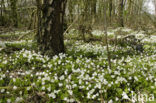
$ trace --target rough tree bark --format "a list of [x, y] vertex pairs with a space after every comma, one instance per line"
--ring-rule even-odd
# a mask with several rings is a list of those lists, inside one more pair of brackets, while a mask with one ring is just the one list
[[119, 26], [122, 27], [124, 27], [124, 19], [123, 15], [124, 5], [124, 0], [119, 0], [119, 4], [118, 17]]
[[11, 12], [11, 16], [13, 23], [15, 27], [18, 27], [18, 19], [17, 8], [17, 4], [18, 0], [10, 0]]
[[111, 0], [109, 0], [109, 21], [111, 26], [112, 20], [112, 15], [113, 5], [113, 1]]
[[63, 19], [65, 11], [65, 8], [66, 0], [43, 0], [42, 6], [40, 7], [41, 9], [42, 16], [41, 20], [40, 27], [37, 28], [40, 29], [37, 36], [37, 40], [40, 50], [44, 52], [43, 53], [51, 56], [56, 55], [60, 53], [64, 53], [65, 51], [64, 45], [63, 28], [63, 24], [64, 20]]

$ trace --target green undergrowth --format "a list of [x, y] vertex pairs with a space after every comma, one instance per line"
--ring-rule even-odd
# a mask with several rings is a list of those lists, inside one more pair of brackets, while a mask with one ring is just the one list
[[35, 32], [31, 31], [26, 30], [28, 31], [22, 31], [18, 30], [20, 31], [9, 32], [1, 34], [0, 35], [0, 40], [3, 41], [11, 41], [24, 40], [30, 39], [34, 38]]
[[[101, 103], [103, 100], [107, 103], [132, 103], [133, 99], [132, 98], [133, 95], [137, 95], [134, 102], [139, 102], [138, 95], [139, 93], [148, 95], [148, 99], [149, 103], [155, 103], [150, 101], [156, 98], [156, 47], [153, 42], [149, 43], [145, 43], [143, 52], [136, 51], [130, 47], [122, 47], [118, 45], [109, 45], [110, 49], [111, 57], [111, 69], [108, 65], [107, 51], [106, 46], [102, 46], [100, 42], [86, 43], [82, 41], [69, 40], [65, 40], [66, 50], [65, 54], [61, 53], [51, 58], [34, 50], [38, 46], [31, 41], [26, 41], [6, 43], [6, 47], [10, 52], [12, 49], [12, 52], [8, 54], [7, 52], [2, 50], [0, 53], [0, 103], [39, 103], [37, 102], [46, 103]], [[20, 48], [19, 50], [8, 48]]]
[[[1, 93], [0, 99], [2, 103], [7, 101], [16, 102], [28, 102], [35, 103], [39, 101], [49, 103], [54, 102], [58, 102], [65, 103], [72, 102], [93, 103], [93, 102], [100, 103], [102, 98], [108, 102], [114, 101], [116, 103], [124, 102], [125, 96], [126, 94], [130, 99], [133, 91], [136, 95], [138, 92], [145, 93], [148, 95], [152, 94], [156, 97], [155, 79], [156, 75], [155, 64], [156, 60], [155, 53], [155, 48], [149, 50], [146, 45], [145, 53], [134, 55], [118, 55], [121, 58], [112, 59], [112, 68], [110, 69], [108, 68], [107, 55], [105, 47], [99, 45], [95, 45], [80, 43], [76, 43], [72, 49], [68, 48], [67, 54], [61, 54], [58, 56], [54, 56], [51, 60], [48, 56], [44, 56], [34, 51], [25, 50], [17, 51], [9, 55], [4, 54], [0, 56], [0, 68], [1, 74], [0, 87]], [[118, 47], [116, 50], [116, 55], [122, 50]], [[111, 47], [112, 53], [115, 53]], [[126, 50], [124, 47], [122, 51]]]

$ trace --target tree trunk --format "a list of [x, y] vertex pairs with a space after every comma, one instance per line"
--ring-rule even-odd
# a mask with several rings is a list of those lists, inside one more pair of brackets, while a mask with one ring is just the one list
[[112, 0], [109, 0], [109, 21], [111, 26], [112, 20], [112, 14], [113, 4]]
[[64, 45], [63, 30], [63, 19], [65, 11], [65, 8], [66, 0], [44, 0], [43, 3], [41, 11], [42, 13], [41, 27], [39, 28], [40, 34], [38, 31], [38, 37], [39, 35], [37, 42], [38, 40], [39, 47], [42, 52], [43, 50], [43, 53], [51, 56], [56, 55], [60, 53], [64, 53], [65, 51]]
[[13, 23], [15, 27], [18, 27], [18, 19], [17, 8], [17, 4], [18, 0], [10, 0], [11, 8], [11, 16]]
[[92, 18], [91, 25], [94, 25], [96, 18], [96, 14], [97, 12], [96, 13], [97, 10], [96, 4], [97, 6], [97, 0], [92, 0], [91, 3], [91, 13], [92, 17], [91, 20]]
[[4, 22], [3, 18], [3, 14], [4, 8], [3, 9], [4, 1], [5, 0], [2, 0], [0, 3], [0, 26], [3, 26], [4, 25], [3, 21]]
[[156, 15], [156, 0], [153, 0], [155, 9], [155, 17]]
[[122, 27], [124, 27], [124, 19], [123, 15], [124, 5], [124, 0], [119, 0], [119, 4], [118, 17], [119, 26]]

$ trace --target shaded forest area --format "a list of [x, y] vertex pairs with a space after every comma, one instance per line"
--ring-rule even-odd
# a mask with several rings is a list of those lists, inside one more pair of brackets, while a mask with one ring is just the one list
[[[78, 28], [79, 24], [80, 26], [82, 25], [87, 27], [85, 28], [102, 29], [103, 29], [104, 19], [104, 11], [106, 7], [106, 14], [108, 26], [109, 27], [115, 28], [120, 27], [127, 27], [132, 28], [136, 30], [141, 29], [141, 30], [150, 29], [155, 27], [155, 18], [154, 14], [151, 15], [146, 9], [146, 7], [144, 6], [147, 1], [145, 0], [135, 0], [137, 1], [129, 0], [110, 0], [106, 1], [100, 0], [83, 0], [77, 1], [79, 0], [71, 1], [73, 0], [68, 0], [66, 4], [65, 12], [66, 11], [64, 18], [65, 20], [65, 29], [71, 24], [75, 21], [74, 26], [73, 24], [72, 28]], [[26, 0], [22, 1], [18, 0], [2, 0], [0, 6], [1, 4], [0, 15], [1, 20], [0, 22], [0, 26], [4, 27], [17, 28], [25, 28], [29, 30], [35, 29], [37, 28], [38, 16], [39, 16], [38, 11], [39, 10], [43, 9], [43, 5], [45, 5], [42, 0], [37, 0], [37, 2], [34, 0]]]
[[147, 5], [149, 1], [147, 0], [1, 0], [0, 3], [0, 103], [156, 103], [156, 93], [156, 0], [151, 0], [151, 2], [155, 8], [155, 12], [151, 12]]

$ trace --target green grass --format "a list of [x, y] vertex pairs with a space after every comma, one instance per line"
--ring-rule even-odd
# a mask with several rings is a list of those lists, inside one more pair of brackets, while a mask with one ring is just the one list
[[156, 103], [156, 99], [155, 101], [149, 101], [146, 103]]

